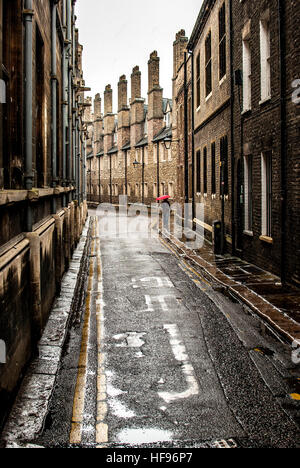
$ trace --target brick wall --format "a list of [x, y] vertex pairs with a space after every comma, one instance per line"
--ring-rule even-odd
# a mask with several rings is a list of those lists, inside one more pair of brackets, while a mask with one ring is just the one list
[[[285, 254], [284, 262], [288, 280], [296, 279], [299, 275], [299, 256], [299, 246], [299, 235], [297, 210], [299, 211], [299, 183], [297, 183], [299, 160], [299, 153], [297, 141], [299, 141], [299, 107], [292, 103], [291, 96], [291, 83], [299, 74], [299, 65], [295, 61], [295, 56], [299, 55], [299, 43], [295, 37], [299, 28], [295, 27], [293, 18], [297, 18], [297, 8], [299, 13], [299, 6], [297, 2], [289, 1], [285, 2], [286, 14], [286, 21], [284, 27], [287, 51], [285, 69], [287, 73], [286, 105], [287, 111], [287, 159], [286, 163], [287, 205], [287, 217], [285, 227], [282, 226], [282, 190], [281, 167], [282, 158], [281, 149], [280, 79], [283, 75], [280, 70], [279, 25], [278, 2], [274, 0], [266, 2], [248, 1], [240, 2], [236, 0], [233, 4], [234, 39], [234, 69], [242, 69], [242, 35], [245, 24], [250, 20], [250, 29], [249, 42], [251, 53], [251, 89], [252, 95], [250, 111], [241, 116], [241, 109], [239, 103], [239, 94], [242, 90], [235, 87], [235, 105], [234, 109], [235, 121], [234, 133], [235, 137], [235, 155], [236, 161], [242, 156], [251, 156], [253, 160], [253, 224], [252, 233], [243, 233], [241, 244], [244, 258], [280, 276], [282, 265], [282, 237], [283, 229], [286, 237]], [[264, 16], [265, 10], [269, 10], [270, 32], [271, 94], [271, 100], [261, 104], [260, 39], [260, 21]], [[262, 154], [270, 150], [272, 154], [272, 223], [271, 240], [262, 236], [262, 171], [261, 162]], [[243, 129], [241, 140], [241, 124]]]

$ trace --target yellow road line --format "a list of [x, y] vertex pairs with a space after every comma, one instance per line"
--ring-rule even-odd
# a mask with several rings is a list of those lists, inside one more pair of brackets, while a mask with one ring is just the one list
[[[102, 274], [101, 267], [100, 244], [100, 240], [98, 236], [97, 243], [97, 269], [98, 291], [96, 305], [97, 338], [98, 358], [97, 385], [97, 411], [96, 434], [96, 444], [99, 444], [99, 449], [108, 442], [108, 426], [105, 422], [108, 408], [107, 403], [105, 364], [105, 357], [102, 351], [103, 327], [103, 311], [101, 307], [102, 295]], [[97, 222], [97, 233], [98, 231], [98, 219]]]
[[[177, 252], [162, 239], [160, 239], [161, 243], [163, 243], [165, 246], [167, 248], [174, 253], [177, 258], [181, 260], [181, 261], [185, 266], [188, 270], [189, 270], [200, 279], [200, 282], [198, 282], [195, 280], [193, 281], [199, 284], [201, 282], [207, 285], [208, 286], [210, 286], [210, 283], [206, 280], [194, 269], [184, 260], [180, 259], [180, 257]], [[206, 291], [206, 289], [203, 289], [203, 291]]]
[[193, 272], [193, 274], [200, 278], [201, 282], [205, 283], [206, 285], [210, 286], [210, 283], [206, 280], [193, 268], [189, 265], [187, 263], [184, 259], [183, 262], [188, 269], [192, 272]]
[[[70, 444], [80, 444], [82, 437], [82, 429], [84, 410], [86, 387], [88, 356], [88, 347], [91, 311], [91, 296], [93, 280], [93, 262], [90, 262], [89, 275], [86, 302], [86, 308], [83, 327], [80, 353], [78, 365], [78, 371], [73, 403], [73, 410], [70, 437]], [[91, 248], [91, 255], [94, 255], [95, 241], [93, 240]], [[93, 236], [94, 238], [95, 225], [93, 228]]]

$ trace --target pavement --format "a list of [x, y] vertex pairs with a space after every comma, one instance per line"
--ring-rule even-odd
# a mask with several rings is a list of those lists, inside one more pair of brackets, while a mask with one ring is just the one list
[[264, 323], [279, 339], [283, 339], [291, 344], [296, 342], [300, 345], [300, 290], [290, 285], [283, 286], [280, 281], [280, 278], [258, 267], [233, 256], [227, 255], [215, 255], [212, 250], [211, 246], [206, 243], [199, 250], [194, 250], [188, 249], [184, 243], [176, 238], [172, 235], [168, 235], [165, 239], [181, 257], [185, 258], [198, 269], [200, 270], [202, 274], [210, 280], [214, 286], [233, 298], [246, 305], [262, 319]]

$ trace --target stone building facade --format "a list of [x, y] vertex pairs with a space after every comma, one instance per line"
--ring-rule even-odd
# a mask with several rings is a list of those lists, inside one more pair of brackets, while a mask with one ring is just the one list
[[87, 212], [85, 197], [85, 129], [83, 124], [84, 96], [85, 85], [82, 70], [82, 47], [78, 41], [78, 31], [75, 26], [75, 1], [67, 0], [56, 1], [46, 0], [0, 0], [0, 75], [1, 91], [0, 114], [0, 339], [5, 345], [6, 363], [0, 363], [0, 424], [7, 408], [10, 397], [31, 356], [45, 324], [63, 274], [68, 267], [72, 252], [80, 236]]
[[[148, 63], [148, 97], [146, 105], [146, 99], [141, 96], [141, 73], [138, 66], [133, 67], [131, 78], [131, 96], [128, 101], [128, 82], [124, 75], [120, 77], [118, 85], [118, 111], [116, 116], [113, 112], [113, 91], [110, 85], [106, 86], [104, 93], [104, 112], [102, 113], [102, 101], [100, 95], [96, 95], [94, 102], [94, 113], [86, 111], [85, 119], [87, 123], [93, 122], [90, 126], [89, 140], [91, 144], [87, 153], [87, 177], [88, 201], [96, 203], [101, 202], [119, 204], [119, 195], [127, 195], [129, 203], [142, 203], [149, 205], [154, 202], [158, 196], [168, 194], [175, 200], [176, 196], [177, 176], [176, 146], [172, 142], [172, 100], [163, 98], [163, 91], [159, 82], [160, 60], [155, 50], [150, 56]], [[91, 103], [91, 98], [87, 98], [87, 104]]]
[[[151, 54], [149, 62], [149, 85], [147, 106], [140, 92], [140, 73], [138, 67], [134, 67], [131, 78], [131, 98], [128, 104], [126, 78], [121, 76], [118, 88], [118, 116], [112, 114], [112, 90], [108, 85], [104, 94], [104, 115], [100, 114], [101, 98], [97, 96], [98, 110], [93, 119], [94, 142], [90, 151], [90, 168], [91, 200], [118, 203], [118, 194], [128, 194], [129, 202], [153, 202], [158, 194], [170, 193], [177, 202], [191, 202], [194, 207], [194, 223], [203, 226], [207, 242], [214, 242], [214, 226], [216, 221], [222, 221], [221, 250], [244, 259], [280, 276], [282, 280], [299, 284], [300, 253], [299, 202], [299, 91], [300, 85], [299, 54], [299, 2], [292, 0], [251, 1], [247, 0], [204, 0], [190, 38], [181, 30], [176, 35], [173, 47], [174, 64], [172, 101], [163, 100], [159, 83], [159, 61], [156, 53]], [[204, 219], [199, 219], [195, 209], [197, 203], [204, 204]], [[173, 125], [164, 122], [170, 112]]]

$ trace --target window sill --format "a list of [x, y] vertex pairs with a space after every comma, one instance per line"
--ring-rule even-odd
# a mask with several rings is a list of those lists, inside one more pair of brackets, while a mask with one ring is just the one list
[[196, 112], [200, 112], [201, 108], [201, 106], [199, 106], [198, 108], [197, 106]]
[[244, 230], [243, 233], [245, 235], [249, 237], [252, 237], [253, 239], [254, 235], [253, 231]]
[[241, 113], [242, 116], [244, 116], [251, 113], [252, 109], [250, 108], [243, 110]]
[[265, 98], [260, 101], [259, 104], [261, 106], [265, 104], [266, 104], [271, 101], [271, 96], [269, 96]]
[[210, 100], [212, 96], [212, 92], [206, 97], [205, 101], [206, 99], [206, 103], [207, 102]]
[[271, 237], [263, 235], [262, 234], [259, 238], [261, 241], [269, 244], [273, 244], [273, 239]]

